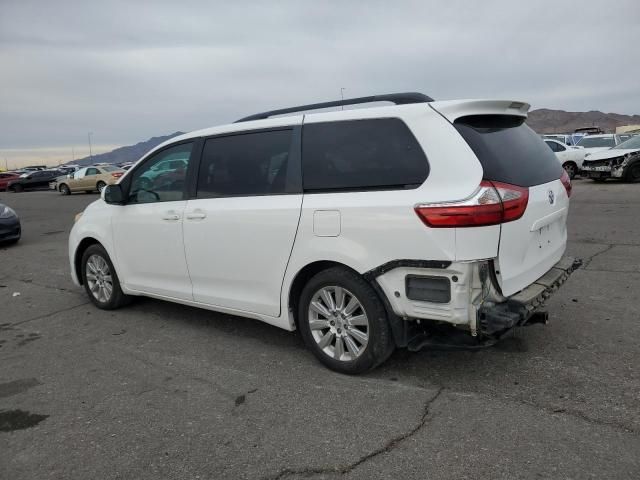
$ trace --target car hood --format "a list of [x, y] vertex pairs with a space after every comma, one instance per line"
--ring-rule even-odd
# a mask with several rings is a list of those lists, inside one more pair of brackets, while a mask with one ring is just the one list
[[596, 152], [606, 151], [611, 149], [611, 147], [592, 147], [588, 148], [583, 148], [582, 152], [583, 151], [586, 154], [592, 154]]
[[607, 149], [603, 150], [597, 151], [588, 155], [585, 159], [586, 161], [601, 160], [623, 156], [627, 154], [632, 153], [639, 152], [640, 149]]

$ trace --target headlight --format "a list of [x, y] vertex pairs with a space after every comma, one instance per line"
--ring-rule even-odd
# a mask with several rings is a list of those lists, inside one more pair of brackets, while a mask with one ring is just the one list
[[4, 206], [0, 211], [0, 218], [8, 218], [17, 216], [16, 212], [8, 206]]
[[83, 213], [84, 212], [79, 212], [81, 213], [77, 213], [74, 218], [74, 223], [75, 223], [82, 217]]

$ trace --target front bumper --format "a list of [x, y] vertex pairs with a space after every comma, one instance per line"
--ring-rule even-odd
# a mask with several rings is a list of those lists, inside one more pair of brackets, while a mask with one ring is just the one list
[[0, 241], [5, 241], [16, 240], [21, 237], [21, 225], [19, 219], [16, 217], [11, 217], [9, 218], [0, 219]]
[[580, 259], [565, 256], [545, 274], [533, 283], [518, 293], [508, 298], [505, 302], [499, 303], [487, 302], [478, 309], [478, 330], [484, 336], [492, 337], [499, 336], [514, 327], [525, 325], [550, 296], [557, 290], [582, 263]]

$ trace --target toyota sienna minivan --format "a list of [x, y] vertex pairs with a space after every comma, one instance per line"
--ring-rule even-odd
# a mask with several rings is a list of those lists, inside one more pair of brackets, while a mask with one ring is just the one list
[[[68, 242], [72, 277], [99, 309], [115, 309], [141, 295], [260, 320], [287, 330], [299, 330], [307, 346], [325, 366], [344, 373], [360, 373], [383, 363], [397, 346], [415, 350], [434, 344], [473, 346], [491, 345], [512, 328], [546, 320], [543, 304], [580, 263], [564, 256], [567, 236], [566, 223], [572, 184], [545, 142], [524, 123], [530, 106], [522, 102], [494, 100], [434, 101], [424, 94], [406, 93], [374, 96], [283, 109], [252, 115], [236, 122], [175, 137], [153, 149], [77, 217]], [[385, 101], [393, 105], [332, 111], [326, 108]]]

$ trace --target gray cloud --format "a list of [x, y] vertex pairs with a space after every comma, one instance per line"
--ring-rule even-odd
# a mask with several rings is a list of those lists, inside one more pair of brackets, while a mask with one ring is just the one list
[[227, 122], [259, 110], [337, 98], [343, 86], [349, 96], [410, 90], [421, 91], [439, 99], [479, 97], [513, 98], [528, 101], [536, 108], [545, 107], [579, 111], [595, 109], [628, 114], [640, 113], [639, 70], [635, 49], [640, 39], [640, 5], [637, 0], [602, 2], [426, 1], [310, 2], [296, 1], [268, 2], [86, 2], [1, 1], [0, 12], [0, 149], [83, 144], [90, 129], [101, 144], [125, 144], [178, 130], [190, 130]]

